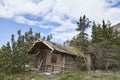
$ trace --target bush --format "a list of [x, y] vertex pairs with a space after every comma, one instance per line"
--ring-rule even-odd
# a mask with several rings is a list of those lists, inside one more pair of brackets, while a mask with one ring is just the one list
[[75, 71], [74, 72], [70, 72], [62, 74], [62, 77], [61, 75], [59, 80], [81, 80], [81, 77], [79, 72]]
[[83, 63], [81, 65], [81, 70], [83, 71], [87, 71], [88, 70], [86, 65], [87, 64]]
[[0, 80], [5, 80], [5, 75], [2, 73], [0, 73]]

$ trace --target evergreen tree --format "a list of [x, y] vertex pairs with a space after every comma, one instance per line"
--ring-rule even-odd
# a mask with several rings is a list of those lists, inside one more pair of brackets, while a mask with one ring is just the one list
[[75, 45], [80, 48], [82, 49], [80, 50], [84, 50], [82, 51], [86, 53], [88, 50], [87, 49], [89, 41], [88, 40], [88, 35], [85, 31], [86, 29], [90, 27], [90, 25], [91, 21], [87, 18], [86, 18], [85, 14], [83, 17], [80, 17], [79, 22], [77, 22], [78, 29], [77, 27], [76, 31], [79, 31], [79, 34], [70, 41], [70, 45]]
[[53, 38], [52, 34], [45, 36], [42, 38], [42, 40], [51, 41], [52, 37]]
[[52, 35], [53, 34], [51, 34], [47, 36], [47, 41], [49, 41], [53, 38]]
[[9, 42], [5, 45], [4, 44], [0, 50], [0, 54], [1, 56], [0, 61], [3, 63], [0, 63], [0, 71], [3, 71], [7, 73], [12, 73], [12, 74], [22, 71], [20, 70], [24, 70], [25, 66], [25, 64], [29, 61], [33, 61], [33, 60], [28, 54], [28, 50], [33, 43], [33, 42], [39, 38], [40, 38], [40, 33], [35, 33], [35, 34], [34, 36], [31, 27], [30, 30], [28, 32], [24, 32], [26, 33], [22, 35], [21, 32], [21, 30], [19, 30], [17, 31], [18, 35], [17, 41], [16, 39], [15, 41], [15, 37], [13, 34], [11, 37], [11, 46]]
[[[77, 47], [79, 47], [81, 51], [82, 49], [82, 52], [87, 53], [88, 53], [88, 45], [89, 47], [88, 35], [85, 31], [86, 29], [90, 27], [90, 25], [91, 21], [87, 18], [86, 18], [85, 14], [82, 18], [81, 16], [78, 23], [77, 21], [77, 26], [79, 27], [75, 30], [79, 32], [79, 34], [77, 36], [73, 37], [74, 38], [70, 41], [70, 45]], [[85, 67], [83, 68], [87, 67], [88, 70], [90, 70], [90, 65], [87, 64], [87, 61], [85, 55], [84, 57], [84, 62], [81, 63], [79, 60], [80, 60], [80, 57], [79, 57], [75, 59], [79, 62], [77, 63], [80, 63], [81, 67], [83, 65], [86, 65], [82, 67]], [[82, 65], [81, 65], [81, 64], [82, 64]]]
[[[113, 41], [116, 40], [120, 40], [118, 39], [117, 39], [119, 34], [118, 35], [117, 31], [114, 32], [113, 27], [112, 29], [111, 24], [110, 22], [106, 23], [105, 23], [104, 19], [102, 25], [97, 24], [99, 25], [97, 25], [93, 24], [92, 31], [92, 39], [93, 51], [90, 52], [93, 53], [94, 57], [94, 61], [96, 62], [93, 63], [94, 69], [95, 67], [99, 68], [106, 69], [113, 67], [111, 66], [118, 66], [119, 60], [117, 59], [116, 58], [118, 54], [117, 55], [118, 51], [118, 45], [117, 47], [115, 43], [120, 41]], [[115, 34], [116, 32], [117, 34]]]
[[92, 37], [91, 35], [92, 39], [92, 42], [97, 42], [98, 41], [97, 38], [97, 24], [96, 26], [95, 21], [93, 21], [92, 32]]

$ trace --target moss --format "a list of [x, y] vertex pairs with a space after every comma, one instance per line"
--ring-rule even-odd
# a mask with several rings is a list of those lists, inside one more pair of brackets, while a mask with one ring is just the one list
[[53, 43], [55, 46], [67, 51], [71, 53], [72, 54], [77, 55], [83, 57], [83, 52], [78, 48], [71, 46], [66, 46], [68, 45], [65, 46], [61, 44], [55, 43]]

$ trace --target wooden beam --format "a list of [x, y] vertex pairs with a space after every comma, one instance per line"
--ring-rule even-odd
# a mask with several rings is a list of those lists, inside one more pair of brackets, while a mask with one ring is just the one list
[[43, 63], [43, 58], [38, 66], [39, 72]]

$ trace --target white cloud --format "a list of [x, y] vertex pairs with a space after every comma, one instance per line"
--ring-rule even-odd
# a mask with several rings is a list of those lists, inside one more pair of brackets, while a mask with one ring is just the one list
[[120, 16], [119, 18], [120, 14], [120, 8], [111, 8], [107, 11], [105, 19], [106, 17], [107, 21], [109, 19], [112, 23], [114, 25], [118, 23], [120, 23]]
[[117, 4], [120, 0], [106, 0], [110, 3], [107, 4], [111, 6]]
[[16, 22], [25, 24], [32, 25], [36, 25], [40, 23], [38, 21], [34, 21], [27, 19], [22, 16], [18, 16], [14, 18]]
[[66, 32], [58, 33], [52, 36], [55, 36], [52, 38], [57, 39], [53, 41], [57, 41], [60, 40], [64, 41], [69, 40], [77, 34], [79, 32], [70, 31], [72, 32]]
[[4, 6], [2, 5], [4, 4], [0, 4], [0, 17], [5, 18], [11, 18], [13, 16], [13, 12], [9, 9], [8, 9]]
[[53, 5], [54, 1], [53, 3], [54, 0], [51, 0], [49, 3], [49, 0], [42, 0], [38, 3], [37, 4], [33, 2], [36, 2], [32, 0], [5, 0], [1, 1], [3, 5], [0, 6], [0, 10], [1, 9], [5, 11], [0, 13], [10, 14], [12, 11], [13, 16], [12, 17], [15, 15], [27, 14], [36, 15], [43, 15], [47, 14]]
[[65, 21], [67, 22], [63, 22], [61, 26], [57, 27], [55, 27], [52, 31], [52, 32], [56, 31], [54, 32], [61, 32], [72, 29], [75, 29], [76, 25], [71, 23], [70, 20]]
[[[109, 7], [112, 5], [116, 4], [119, 0], [73, 0], [75, 1], [71, 0], [1, 0], [0, 3], [0, 17], [5, 18], [12, 19], [17, 22], [19, 23], [31, 25], [37, 25], [41, 28], [48, 29], [48, 28], [52, 29], [51, 32], [52, 33], [54, 34], [55, 39], [61, 39], [64, 41], [71, 38], [78, 33], [74, 30], [77, 26], [71, 22], [71, 20], [75, 20], [78, 21], [79, 17], [85, 14], [86, 15], [91, 19], [89, 20], [94, 20], [97, 22], [101, 22], [102, 20], [103, 19], [108, 20], [108, 19], [114, 24], [118, 23], [120, 20], [119, 16], [120, 12], [120, 8], [115, 7], [113, 8]], [[43, 21], [31, 20], [24, 17], [25, 14], [29, 14], [33, 16], [40, 17], [44, 18], [43, 19]], [[53, 26], [55, 25], [44, 25], [47, 21], [56, 22], [57, 22], [62, 25], [55, 27]], [[65, 15], [69, 18], [65, 20], [61, 20], [65, 17]], [[88, 33], [90, 33], [90, 30], [88, 30]], [[47, 32], [46, 34], [48, 34]], [[108, 1], [110, 2], [107, 2]]]
[[58, 27], [54, 27], [52, 30], [52, 33], [55, 39], [61, 39], [63, 41], [69, 40], [70, 39], [77, 34], [76, 30], [75, 32], [76, 24], [72, 24], [69, 19], [68, 21], [67, 19], [67, 21], [62, 23], [62, 25]]
[[43, 21], [41, 22], [27, 19], [25, 17], [21, 16], [17, 16], [13, 18], [15, 19], [14, 20], [18, 23], [26, 24], [32, 26], [36, 25], [37, 26], [44, 29], [49, 29], [50, 27], [50, 29], [54, 28], [54, 27], [50, 25], [46, 25], [42, 26], [45, 22]]

